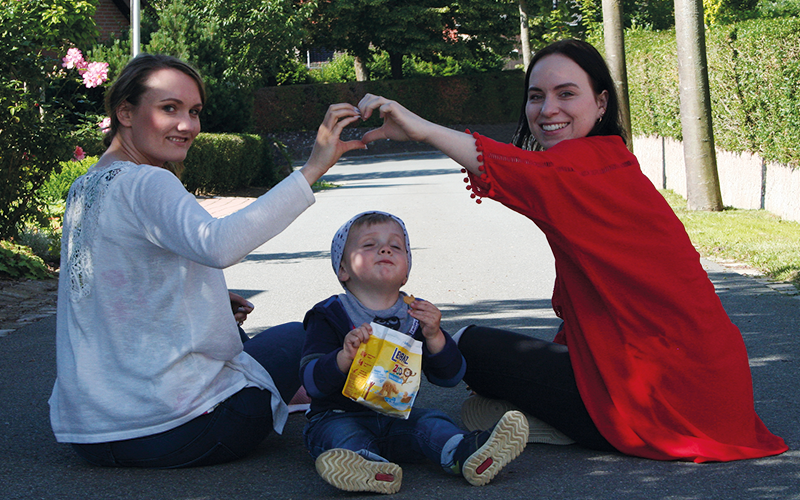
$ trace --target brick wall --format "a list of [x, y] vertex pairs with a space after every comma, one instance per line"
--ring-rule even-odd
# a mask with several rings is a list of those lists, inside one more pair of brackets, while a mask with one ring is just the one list
[[95, 15], [95, 20], [100, 34], [99, 37], [100, 40], [106, 40], [110, 38], [112, 33], [118, 35], [122, 32], [129, 29], [129, 23], [128, 19], [120, 10], [116, 4], [122, 2], [115, 2], [112, 0], [100, 0]]

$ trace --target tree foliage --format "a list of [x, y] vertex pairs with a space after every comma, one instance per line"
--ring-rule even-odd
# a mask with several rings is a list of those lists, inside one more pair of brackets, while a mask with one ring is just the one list
[[251, 88], [272, 83], [287, 61], [295, 57], [295, 48], [304, 37], [302, 26], [310, 5], [305, 2], [290, 0], [210, 0], [203, 3], [201, 15], [210, 20], [214, 20], [216, 25], [215, 37], [228, 65], [223, 72], [224, 77]]
[[517, 2], [502, 0], [489, 2], [477, 0], [417, 0], [412, 2], [401, 0], [319, 0], [308, 21], [311, 44], [344, 51], [363, 60], [369, 60], [372, 55], [371, 48], [389, 54], [392, 77], [398, 79], [403, 77], [403, 56], [414, 56], [430, 61], [449, 55], [472, 59], [489, 54], [507, 54], [511, 49], [518, 22]]
[[[209, 132], [245, 132], [248, 124], [253, 91], [261, 86], [272, 85], [285, 81], [296, 69], [296, 46], [303, 40], [302, 21], [308, 8], [306, 4], [289, 0], [211, 0], [204, 2], [187, 2], [183, 0], [151, 0], [142, 15], [141, 39], [143, 52], [167, 54], [180, 58], [196, 66], [205, 80], [208, 98], [203, 114], [203, 130]], [[114, 74], [129, 60], [130, 43], [126, 35], [93, 52], [94, 57], [103, 56], [112, 66]]]
[[626, 28], [636, 27], [654, 30], [660, 30], [669, 29], [675, 26], [674, 7], [674, 1], [652, 0], [623, 0], [623, 12]]

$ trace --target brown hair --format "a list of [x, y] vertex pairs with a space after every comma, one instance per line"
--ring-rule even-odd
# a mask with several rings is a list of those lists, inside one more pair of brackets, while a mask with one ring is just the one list
[[397, 222], [395, 218], [390, 215], [382, 213], [369, 213], [360, 217], [353, 222], [350, 228], [350, 231], [357, 228], [364, 226], [370, 226], [387, 222]]
[[[103, 142], [106, 147], [110, 145], [119, 128], [119, 121], [116, 111], [125, 101], [136, 107], [141, 97], [148, 89], [146, 82], [152, 73], [162, 69], [173, 69], [184, 73], [196, 82], [202, 103], [205, 104], [206, 96], [205, 87], [202, 78], [196, 69], [181, 60], [171, 56], [155, 54], [141, 54], [129, 61], [105, 95], [105, 109], [111, 121], [109, 129], [104, 138]], [[182, 163], [167, 162], [163, 167], [179, 177], [183, 167]]]

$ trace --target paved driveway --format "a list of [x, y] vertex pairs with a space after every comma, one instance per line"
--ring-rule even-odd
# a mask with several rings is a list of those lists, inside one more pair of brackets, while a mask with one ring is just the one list
[[[340, 291], [329, 261], [330, 238], [342, 223], [361, 210], [378, 209], [395, 213], [408, 224], [414, 260], [407, 291], [437, 304], [444, 312], [444, 327], [452, 331], [468, 323], [483, 323], [516, 329], [549, 339], [557, 323], [548, 303], [553, 281], [552, 257], [541, 234], [531, 222], [488, 200], [479, 206], [470, 200], [456, 165], [439, 155], [423, 155], [343, 161], [325, 178], [341, 187], [319, 193], [315, 204], [286, 231], [225, 272], [230, 286], [258, 306], [245, 325], [250, 333], [281, 322], [301, 320], [306, 310], [317, 301]], [[460, 479], [446, 476], [430, 463], [405, 465], [402, 491], [392, 498], [581, 499], [800, 499], [800, 420], [798, 353], [799, 299], [769, 289], [763, 282], [705, 262], [730, 317], [741, 329], [751, 357], [757, 410], [770, 429], [785, 438], [792, 450], [778, 457], [721, 464], [658, 462], [566, 446], [531, 445], [487, 487], [472, 487]], [[251, 458], [210, 468], [164, 471], [96, 468], [83, 463], [66, 444], [56, 444], [49, 426], [47, 401], [55, 375], [53, 316], [0, 339], [0, 499], [260, 499], [353, 498], [319, 480], [302, 442], [303, 415], [291, 415], [283, 436], [270, 436]], [[425, 384], [416, 404], [439, 408], [457, 418], [467, 388], [442, 389]]]

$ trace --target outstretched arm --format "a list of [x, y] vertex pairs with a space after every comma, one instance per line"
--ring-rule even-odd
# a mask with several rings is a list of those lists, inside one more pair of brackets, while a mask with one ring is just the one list
[[381, 139], [404, 141], [410, 140], [427, 143], [435, 147], [476, 175], [480, 175], [478, 168], [481, 164], [477, 159], [478, 153], [475, 146], [475, 140], [471, 135], [435, 124], [422, 118], [411, 112], [395, 101], [367, 93], [358, 106], [364, 120], [368, 119], [376, 109], [385, 122], [381, 127], [368, 132], [362, 137], [362, 142], [366, 143]]
[[344, 142], [340, 140], [341, 132], [345, 127], [361, 118], [359, 109], [349, 104], [339, 104], [330, 105], [318, 130], [314, 147], [308, 161], [300, 170], [311, 186], [335, 164], [343, 153], [355, 149], [366, 149], [366, 143], [356, 140]]

